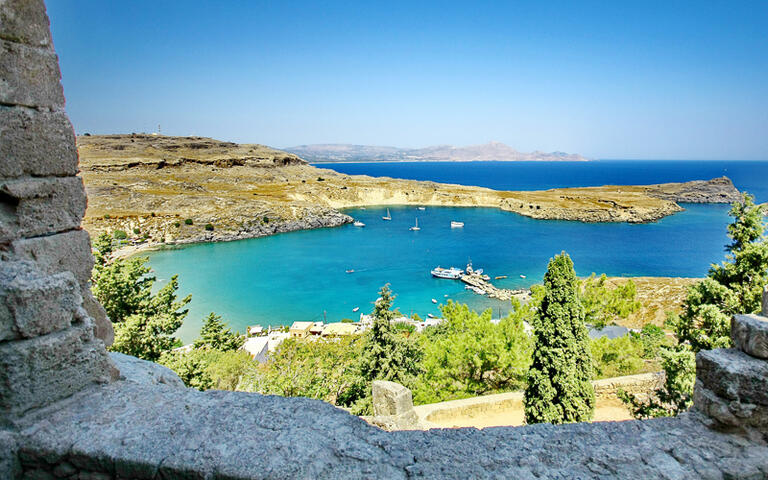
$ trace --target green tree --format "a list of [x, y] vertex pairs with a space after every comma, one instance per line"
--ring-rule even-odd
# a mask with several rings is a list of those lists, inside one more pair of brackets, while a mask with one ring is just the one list
[[212, 312], [205, 318], [199, 337], [194, 341], [194, 349], [204, 348], [212, 350], [225, 351], [231, 351], [239, 349], [245, 343], [245, 337], [227, 328], [225, 323], [221, 321], [221, 317]]
[[165, 352], [157, 362], [175, 371], [187, 386], [201, 390], [215, 389], [222, 390], [239, 390], [241, 386], [241, 381], [251, 371], [257, 367], [247, 352], [240, 350], [224, 351], [204, 349], [194, 349], [187, 352]]
[[597, 329], [602, 329], [609, 323], [621, 318], [625, 318], [641, 308], [641, 302], [636, 299], [637, 291], [633, 280], [628, 280], [625, 284], [610, 288], [606, 285], [607, 276], [604, 274], [597, 278], [594, 273], [582, 282], [582, 301], [585, 311], [585, 322]]
[[146, 264], [147, 258], [110, 258], [113, 246], [100, 236], [94, 243], [96, 247], [94, 253], [95, 261], [92, 279], [92, 290], [95, 297], [104, 307], [113, 325], [115, 332], [115, 341], [109, 349], [152, 361], [157, 361], [163, 353], [169, 351], [179, 343], [173, 335], [182, 324], [188, 312], [184, 307], [190, 302], [191, 296], [177, 300], [178, 278], [175, 274], [169, 282], [153, 295], [152, 290], [157, 277], [150, 275], [151, 270]]
[[580, 301], [579, 286], [570, 257], [564, 252], [550, 260], [544, 279], [544, 294], [538, 313], [534, 318], [534, 346], [531, 366], [529, 370], [524, 398], [525, 418], [528, 424], [545, 422], [560, 423], [587, 421], [592, 418], [595, 402], [594, 390], [591, 383], [594, 367], [589, 351], [588, 334], [584, 321], [584, 309]]
[[740, 313], [757, 313], [760, 309], [762, 288], [768, 281], [768, 240], [765, 236], [765, 213], [762, 205], [755, 205], [752, 195], [744, 193], [740, 202], [734, 203], [729, 213], [734, 219], [728, 227], [728, 235], [732, 242], [726, 246], [726, 259], [723, 263], [712, 265], [706, 279], [690, 287], [684, 305], [684, 311], [680, 316], [671, 318], [670, 322], [680, 342], [689, 342], [694, 352], [705, 349], [721, 348], [730, 346], [730, 316]]
[[671, 416], [688, 409], [692, 404], [692, 394], [695, 381], [695, 355], [688, 345], [679, 345], [672, 348], [662, 348], [660, 352], [662, 359], [662, 366], [665, 372], [663, 385], [652, 393], [647, 399], [622, 391], [618, 391], [618, 396], [627, 406], [635, 418], [642, 419], [658, 417]]

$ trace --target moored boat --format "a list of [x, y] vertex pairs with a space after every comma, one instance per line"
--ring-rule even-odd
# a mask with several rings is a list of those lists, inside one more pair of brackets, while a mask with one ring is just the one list
[[419, 231], [420, 229], [420, 227], [418, 225], [418, 218], [416, 218], [415, 221], [415, 225], [409, 228], [410, 231]]
[[363, 221], [356, 220], [353, 224], [356, 227], [365, 227], [365, 223], [361, 222]]
[[438, 303], [437, 300], [433, 298], [432, 300], [431, 298], [431, 300], [433, 304], [437, 304]]
[[452, 229], [453, 228], [460, 228], [464, 227], [464, 223], [462, 222], [455, 221], [451, 221], [450, 225]]
[[434, 277], [446, 279], [459, 279], [463, 272], [461, 269], [454, 267], [447, 269], [439, 267], [434, 268], [436, 269], [431, 270], [431, 273]]
[[387, 211], [386, 216], [383, 216], [382, 219], [383, 220], [387, 221], [392, 220], [389, 209], [387, 207]]

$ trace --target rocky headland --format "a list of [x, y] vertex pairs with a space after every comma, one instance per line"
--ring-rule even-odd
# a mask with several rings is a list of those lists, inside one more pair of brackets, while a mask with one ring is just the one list
[[705, 181], [644, 186], [611, 186], [555, 189], [540, 191], [499, 191], [478, 187], [377, 177], [347, 175], [311, 166], [296, 155], [256, 144], [238, 144], [199, 137], [169, 137], [156, 135], [130, 134], [125, 135], [83, 136], [77, 138], [81, 172], [89, 200], [83, 227], [93, 235], [106, 231], [122, 230], [144, 245], [176, 244], [244, 239], [303, 229], [338, 226], [353, 220], [339, 210], [344, 208], [377, 205], [404, 205], [493, 207], [534, 218], [598, 222], [651, 222], [682, 210], [677, 202], [729, 203], [739, 199], [739, 193], [728, 178]]

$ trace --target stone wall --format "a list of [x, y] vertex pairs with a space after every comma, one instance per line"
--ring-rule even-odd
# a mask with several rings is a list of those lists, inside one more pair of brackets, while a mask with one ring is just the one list
[[[88, 279], [91, 263], [88, 238], [79, 227], [85, 206], [71, 126], [66, 118], [58, 65], [42, 0], [0, 0], [0, 339], [0, 479], [84, 479], [417, 478], [712, 478], [765, 478], [768, 474], [765, 419], [765, 361], [752, 346], [763, 343], [738, 337], [736, 349], [700, 353], [696, 410], [675, 419], [511, 428], [386, 432], [326, 403], [314, 400], [217, 391], [201, 392], [181, 387], [173, 374], [150, 363], [119, 356], [112, 363], [102, 340], [110, 341], [109, 324], [89, 292]], [[736, 332], [763, 336], [762, 324], [737, 320]]]

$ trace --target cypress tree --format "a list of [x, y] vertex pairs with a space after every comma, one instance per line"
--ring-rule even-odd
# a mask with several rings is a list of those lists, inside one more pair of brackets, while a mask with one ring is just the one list
[[556, 424], [591, 420], [594, 411], [595, 397], [592, 383], [593, 364], [588, 347], [588, 333], [584, 321], [585, 314], [579, 295], [579, 283], [573, 268], [573, 262], [564, 251], [550, 260], [544, 279], [544, 296], [534, 321], [534, 351], [527, 379], [527, 386], [524, 397], [525, 417], [528, 424], [547, 422]]

